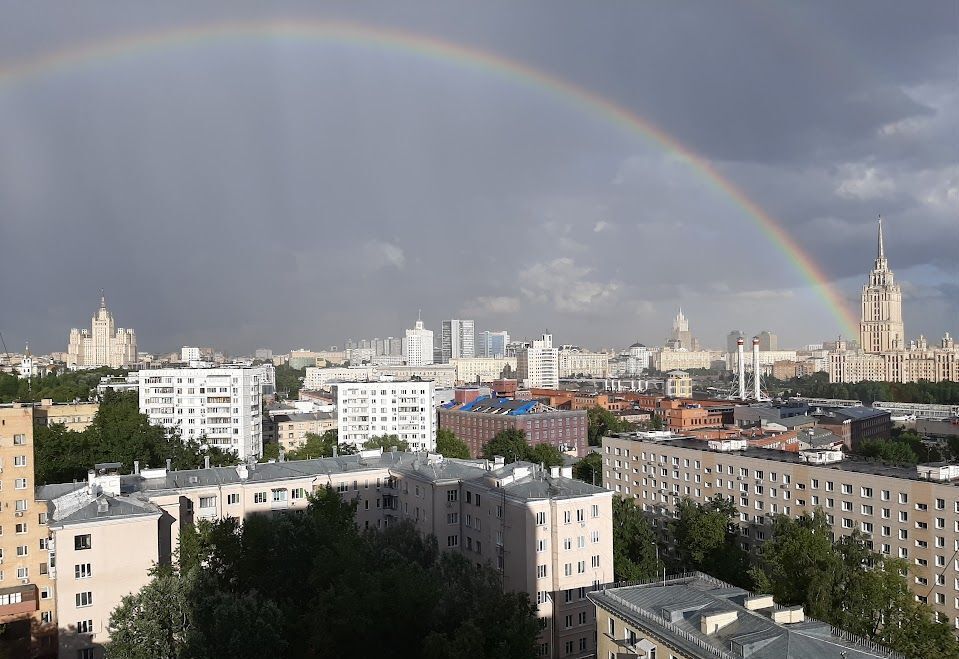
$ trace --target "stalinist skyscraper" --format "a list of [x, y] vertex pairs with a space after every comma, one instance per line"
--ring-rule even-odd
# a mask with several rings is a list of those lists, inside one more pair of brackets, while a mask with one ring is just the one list
[[893, 272], [889, 270], [884, 248], [882, 222], [879, 218], [877, 257], [874, 262], [874, 267], [869, 276], [869, 281], [863, 288], [861, 299], [860, 347], [863, 351], [869, 353], [879, 353], [905, 349], [905, 335], [902, 317], [902, 299], [900, 286], [894, 282]]
[[105, 298], [102, 294], [97, 314], [92, 319], [91, 331], [84, 329], [71, 329], [69, 341], [67, 365], [71, 368], [91, 368], [102, 367], [121, 368], [135, 364], [137, 359], [137, 351], [135, 333], [133, 329], [116, 328], [113, 317], [107, 309]]

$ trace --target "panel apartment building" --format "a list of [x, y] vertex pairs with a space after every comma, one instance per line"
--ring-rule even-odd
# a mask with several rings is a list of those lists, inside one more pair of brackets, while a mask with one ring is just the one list
[[411, 450], [434, 450], [436, 440], [436, 419], [435, 386], [432, 381], [384, 381], [366, 382], [343, 382], [334, 385], [338, 420], [338, 443], [351, 444], [358, 448], [371, 438], [387, 435], [395, 435], [409, 444]]
[[97, 465], [86, 482], [38, 487], [37, 499], [48, 503], [58, 566], [56, 596], [59, 618], [74, 629], [60, 636], [61, 656], [100, 658], [107, 640], [109, 615], [125, 594], [139, 590], [148, 580], [152, 563], [168, 561], [175, 551], [180, 527], [200, 519], [217, 519], [300, 509], [307, 505], [307, 494], [328, 486], [357, 503], [356, 523], [363, 528], [379, 528], [410, 519], [419, 531], [435, 535], [442, 550], [461, 552], [475, 562], [484, 562], [502, 571], [505, 588], [528, 593], [544, 621], [538, 654], [549, 657], [587, 657], [595, 653], [594, 609], [585, 596], [594, 586], [613, 580], [611, 492], [570, 478], [569, 469], [543, 471], [533, 464], [454, 460], [430, 453], [385, 453], [375, 450], [352, 456], [170, 472], [161, 468], [120, 476], [117, 464]]
[[807, 451], [793, 452], [747, 447], [744, 440], [703, 441], [684, 438], [655, 439], [642, 433], [609, 436], [603, 439], [604, 483], [612, 491], [633, 497], [660, 529], [664, 529], [682, 496], [701, 502], [719, 494], [736, 503], [740, 513], [741, 546], [749, 551], [771, 535], [772, 516], [780, 513], [794, 517], [822, 508], [837, 537], [857, 529], [868, 535], [875, 551], [906, 560], [910, 565], [909, 581], [916, 598], [932, 606], [940, 619], [946, 619], [959, 630], [959, 466], [939, 463], [914, 467], [891, 466], [843, 456], [839, 451]]
[[272, 393], [275, 381], [273, 365], [266, 364], [257, 366], [234, 366], [203, 368], [165, 368], [139, 371], [139, 411], [147, 415], [151, 423], [178, 432], [184, 440], [202, 438], [210, 444], [237, 454], [241, 460], [262, 455], [262, 395]]

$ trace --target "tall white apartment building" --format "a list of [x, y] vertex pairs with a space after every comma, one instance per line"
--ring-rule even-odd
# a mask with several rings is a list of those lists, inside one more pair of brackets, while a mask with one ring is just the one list
[[475, 329], [473, 320], [450, 319], [442, 321], [441, 330], [441, 363], [449, 363], [451, 359], [470, 358], [475, 357]]
[[558, 349], [553, 347], [551, 334], [544, 334], [542, 338], [531, 342], [530, 346], [517, 353], [517, 376], [526, 388], [542, 388], [557, 389], [559, 385], [559, 366]]
[[411, 450], [431, 450], [435, 449], [436, 429], [435, 384], [431, 381], [408, 381], [343, 382], [335, 384], [338, 421], [338, 441], [342, 444], [348, 443], [360, 447], [374, 436], [395, 435], [409, 443]]
[[97, 313], [92, 317], [91, 330], [73, 328], [70, 332], [68, 348], [67, 365], [71, 368], [91, 368], [104, 367], [119, 368], [135, 364], [137, 359], [136, 337], [133, 329], [117, 328], [112, 315], [107, 308], [104, 296], [101, 295], [100, 305]]
[[414, 328], [406, 330], [403, 342], [403, 354], [406, 360], [407, 365], [414, 366], [423, 366], [433, 364], [433, 332], [424, 328], [422, 320], [418, 318], [415, 324]]
[[168, 368], [144, 370], [139, 373], [139, 406], [141, 413], [146, 414], [152, 424], [162, 426], [171, 431], [177, 431], [183, 439], [201, 440], [209, 444], [236, 453], [240, 459], [261, 456], [262, 450], [261, 395], [272, 391], [275, 380], [273, 364], [264, 364], [256, 366], [236, 366], [205, 368]]
[[199, 347], [183, 346], [181, 349], [181, 361], [185, 363], [200, 361], [201, 356]]

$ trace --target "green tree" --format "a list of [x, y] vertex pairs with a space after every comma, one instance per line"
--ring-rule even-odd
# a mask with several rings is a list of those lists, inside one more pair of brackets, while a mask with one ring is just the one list
[[441, 428], [437, 430], [436, 446], [436, 451], [447, 458], [451, 458], [470, 459], [470, 455], [469, 448], [467, 444], [455, 436], [453, 432], [446, 428]]
[[573, 474], [575, 478], [598, 486], [602, 486], [603, 461], [602, 454], [591, 452], [573, 465]]
[[653, 431], [660, 431], [664, 429], [664, 423], [662, 417], [657, 413], [653, 412], [651, 416], [650, 425], [650, 429]]
[[275, 367], [275, 385], [278, 396], [290, 399], [295, 399], [297, 398], [305, 376], [305, 369], [295, 369], [286, 364], [281, 364]]
[[109, 647], [109, 655], [118, 659], [178, 659], [185, 656], [186, 641], [191, 629], [191, 613], [190, 590], [191, 577], [181, 577], [178, 573], [169, 572], [155, 577], [137, 593], [125, 596], [115, 610], [111, 613], [109, 625], [111, 639]]
[[535, 464], [541, 464], [547, 467], [561, 466], [565, 464], [564, 454], [554, 445], [546, 443], [541, 443], [531, 447], [528, 447], [525, 459]]
[[861, 455], [889, 462], [897, 463], [914, 464], [918, 462], [919, 458], [907, 442], [903, 442], [890, 440], [864, 440], [860, 445], [857, 452]]
[[[334, 450], [338, 448], [338, 432], [334, 428], [321, 434], [313, 433], [306, 433], [304, 442], [298, 448], [286, 452], [286, 459], [293, 460], [308, 459], [312, 459], [324, 457], [332, 457], [334, 454]], [[338, 454], [343, 453], [338, 450]]]
[[488, 442], [483, 445], [482, 453], [483, 457], [489, 460], [498, 455], [503, 457], [507, 463], [526, 459], [529, 448], [527, 443], [525, 431], [517, 429], [507, 429], [499, 432]]
[[603, 437], [611, 433], [620, 432], [627, 432], [633, 429], [632, 424], [618, 417], [608, 410], [598, 406], [592, 406], [587, 411], [587, 422], [588, 444], [594, 446], [599, 446]]
[[746, 586], [750, 584], [748, 556], [738, 544], [738, 525], [735, 521], [738, 517], [738, 511], [734, 503], [720, 495], [716, 495], [703, 503], [698, 503], [687, 497], [681, 499], [676, 508], [676, 517], [670, 524], [671, 533], [676, 542], [680, 566], [685, 570], [700, 570], [735, 584]]
[[382, 448], [384, 452], [394, 451], [401, 452], [409, 452], [409, 442], [401, 439], [396, 435], [392, 435], [374, 436], [363, 444], [363, 449], [371, 449]]
[[613, 544], [614, 574], [617, 581], [629, 581], [650, 579], [661, 573], [663, 568], [659, 561], [655, 534], [652, 528], [632, 498], [614, 495], [612, 504], [613, 518]]

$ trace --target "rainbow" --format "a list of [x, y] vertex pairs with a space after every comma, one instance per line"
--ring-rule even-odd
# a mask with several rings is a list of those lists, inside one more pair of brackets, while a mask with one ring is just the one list
[[335, 21], [271, 21], [227, 22], [165, 30], [106, 39], [37, 56], [0, 67], [0, 89], [26, 79], [67, 71], [125, 56], [219, 42], [250, 39], [268, 40], [277, 39], [315, 41], [356, 46], [386, 48], [454, 64], [483, 73], [493, 74], [542, 91], [622, 129], [654, 143], [675, 155], [712, 187], [732, 200], [777, 248], [820, 296], [849, 337], [858, 335], [858, 321], [847, 308], [821, 268], [783, 228], [739, 187], [723, 175], [707, 160], [649, 121], [617, 103], [587, 89], [527, 65], [496, 54], [429, 36], [388, 28]]

